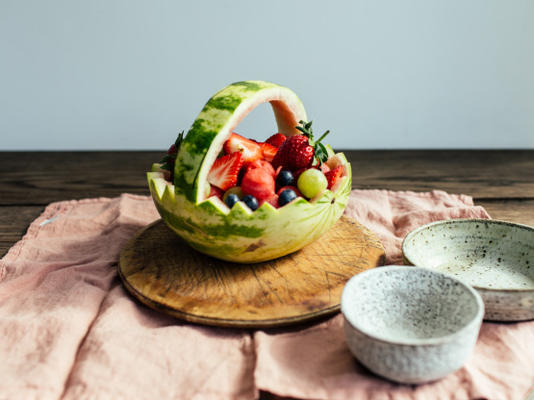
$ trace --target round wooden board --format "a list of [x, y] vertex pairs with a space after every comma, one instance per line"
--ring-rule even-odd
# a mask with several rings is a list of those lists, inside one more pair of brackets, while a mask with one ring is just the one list
[[260, 328], [275, 327], [305, 322], [339, 311], [341, 294], [346, 281], [355, 274], [383, 264], [386, 252], [377, 237], [365, 227], [352, 219], [343, 216], [332, 228], [319, 239], [297, 252], [271, 261], [254, 264], [240, 264], [222, 261], [202, 254], [192, 249], [160, 220], [148, 225], [129, 241], [121, 253], [118, 271], [127, 290], [143, 303], [157, 310], [191, 322], [218, 326]]

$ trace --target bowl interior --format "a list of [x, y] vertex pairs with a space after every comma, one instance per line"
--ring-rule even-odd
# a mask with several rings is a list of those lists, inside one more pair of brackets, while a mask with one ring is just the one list
[[494, 289], [522, 289], [529, 290], [534, 289], [534, 228], [499, 221], [471, 220], [451, 220], [428, 225], [415, 231], [407, 236], [403, 244], [403, 252], [405, 257], [410, 263], [457, 276], [467, 283], [479, 288]]
[[476, 319], [482, 306], [480, 299], [474, 291], [455, 279], [427, 269], [408, 267], [381, 267], [359, 274], [348, 282], [343, 294], [342, 303], [343, 314], [352, 325], [367, 335], [383, 340], [395, 342], [410, 342], [414, 340], [442, 338], [460, 330]]

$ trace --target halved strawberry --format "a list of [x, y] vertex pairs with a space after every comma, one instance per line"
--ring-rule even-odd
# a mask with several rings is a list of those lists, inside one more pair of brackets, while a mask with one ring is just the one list
[[286, 139], [286, 136], [280, 133], [275, 133], [277, 134], [273, 135], [266, 140], [265, 142], [273, 146], [278, 148], [279, 147], [283, 144]]
[[231, 187], [235, 186], [237, 182], [239, 172], [243, 164], [243, 155], [239, 152], [234, 152], [219, 158], [215, 161], [208, 175], [208, 182], [213, 185], [224, 191]]
[[253, 141], [235, 133], [232, 133], [229, 139], [224, 142], [223, 147], [226, 154], [230, 154], [236, 152], [240, 152], [242, 155], [244, 161], [254, 161], [263, 158], [263, 153], [261, 148], [259, 144]]
[[343, 171], [343, 167], [339, 164], [338, 166], [331, 170], [325, 173], [328, 183], [328, 189], [331, 189], [342, 175]]
[[274, 174], [267, 170], [262, 168], [251, 168], [246, 171], [241, 182], [241, 187], [244, 194], [254, 196], [259, 202], [271, 198], [275, 193], [275, 185]]
[[268, 143], [259, 143], [260, 146], [262, 151], [263, 157], [266, 161], [272, 162], [278, 150], [278, 148]]

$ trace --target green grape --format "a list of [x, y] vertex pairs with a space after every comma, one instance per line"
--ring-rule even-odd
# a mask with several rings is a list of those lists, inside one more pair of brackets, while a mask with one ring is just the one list
[[325, 190], [328, 186], [328, 182], [324, 174], [320, 170], [313, 168], [311, 168], [301, 173], [299, 177], [297, 182], [297, 186], [301, 193], [306, 197], [310, 199], [316, 196]]

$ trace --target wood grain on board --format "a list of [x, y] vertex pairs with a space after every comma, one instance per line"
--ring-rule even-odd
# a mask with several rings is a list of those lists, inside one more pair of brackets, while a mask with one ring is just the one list
[[384, 249], [375, 235], [356, 221], [343, 216], [334, 226], [318, 240], [295, 253], [271, 261], [254, 264], [240, 264], [222, 261], [202, 254], [192, 249], [160, 220], [145, 228], [127, 244], [120, 256], [119, 273], [128, 290], [143, 303], [155, 309], [188, 321], [219, 326], [264, 328], [282, 326], [309, 321], [339, 311], [341, 292], [347, 280], [355, 274], [383, 264], [385, 257]]

